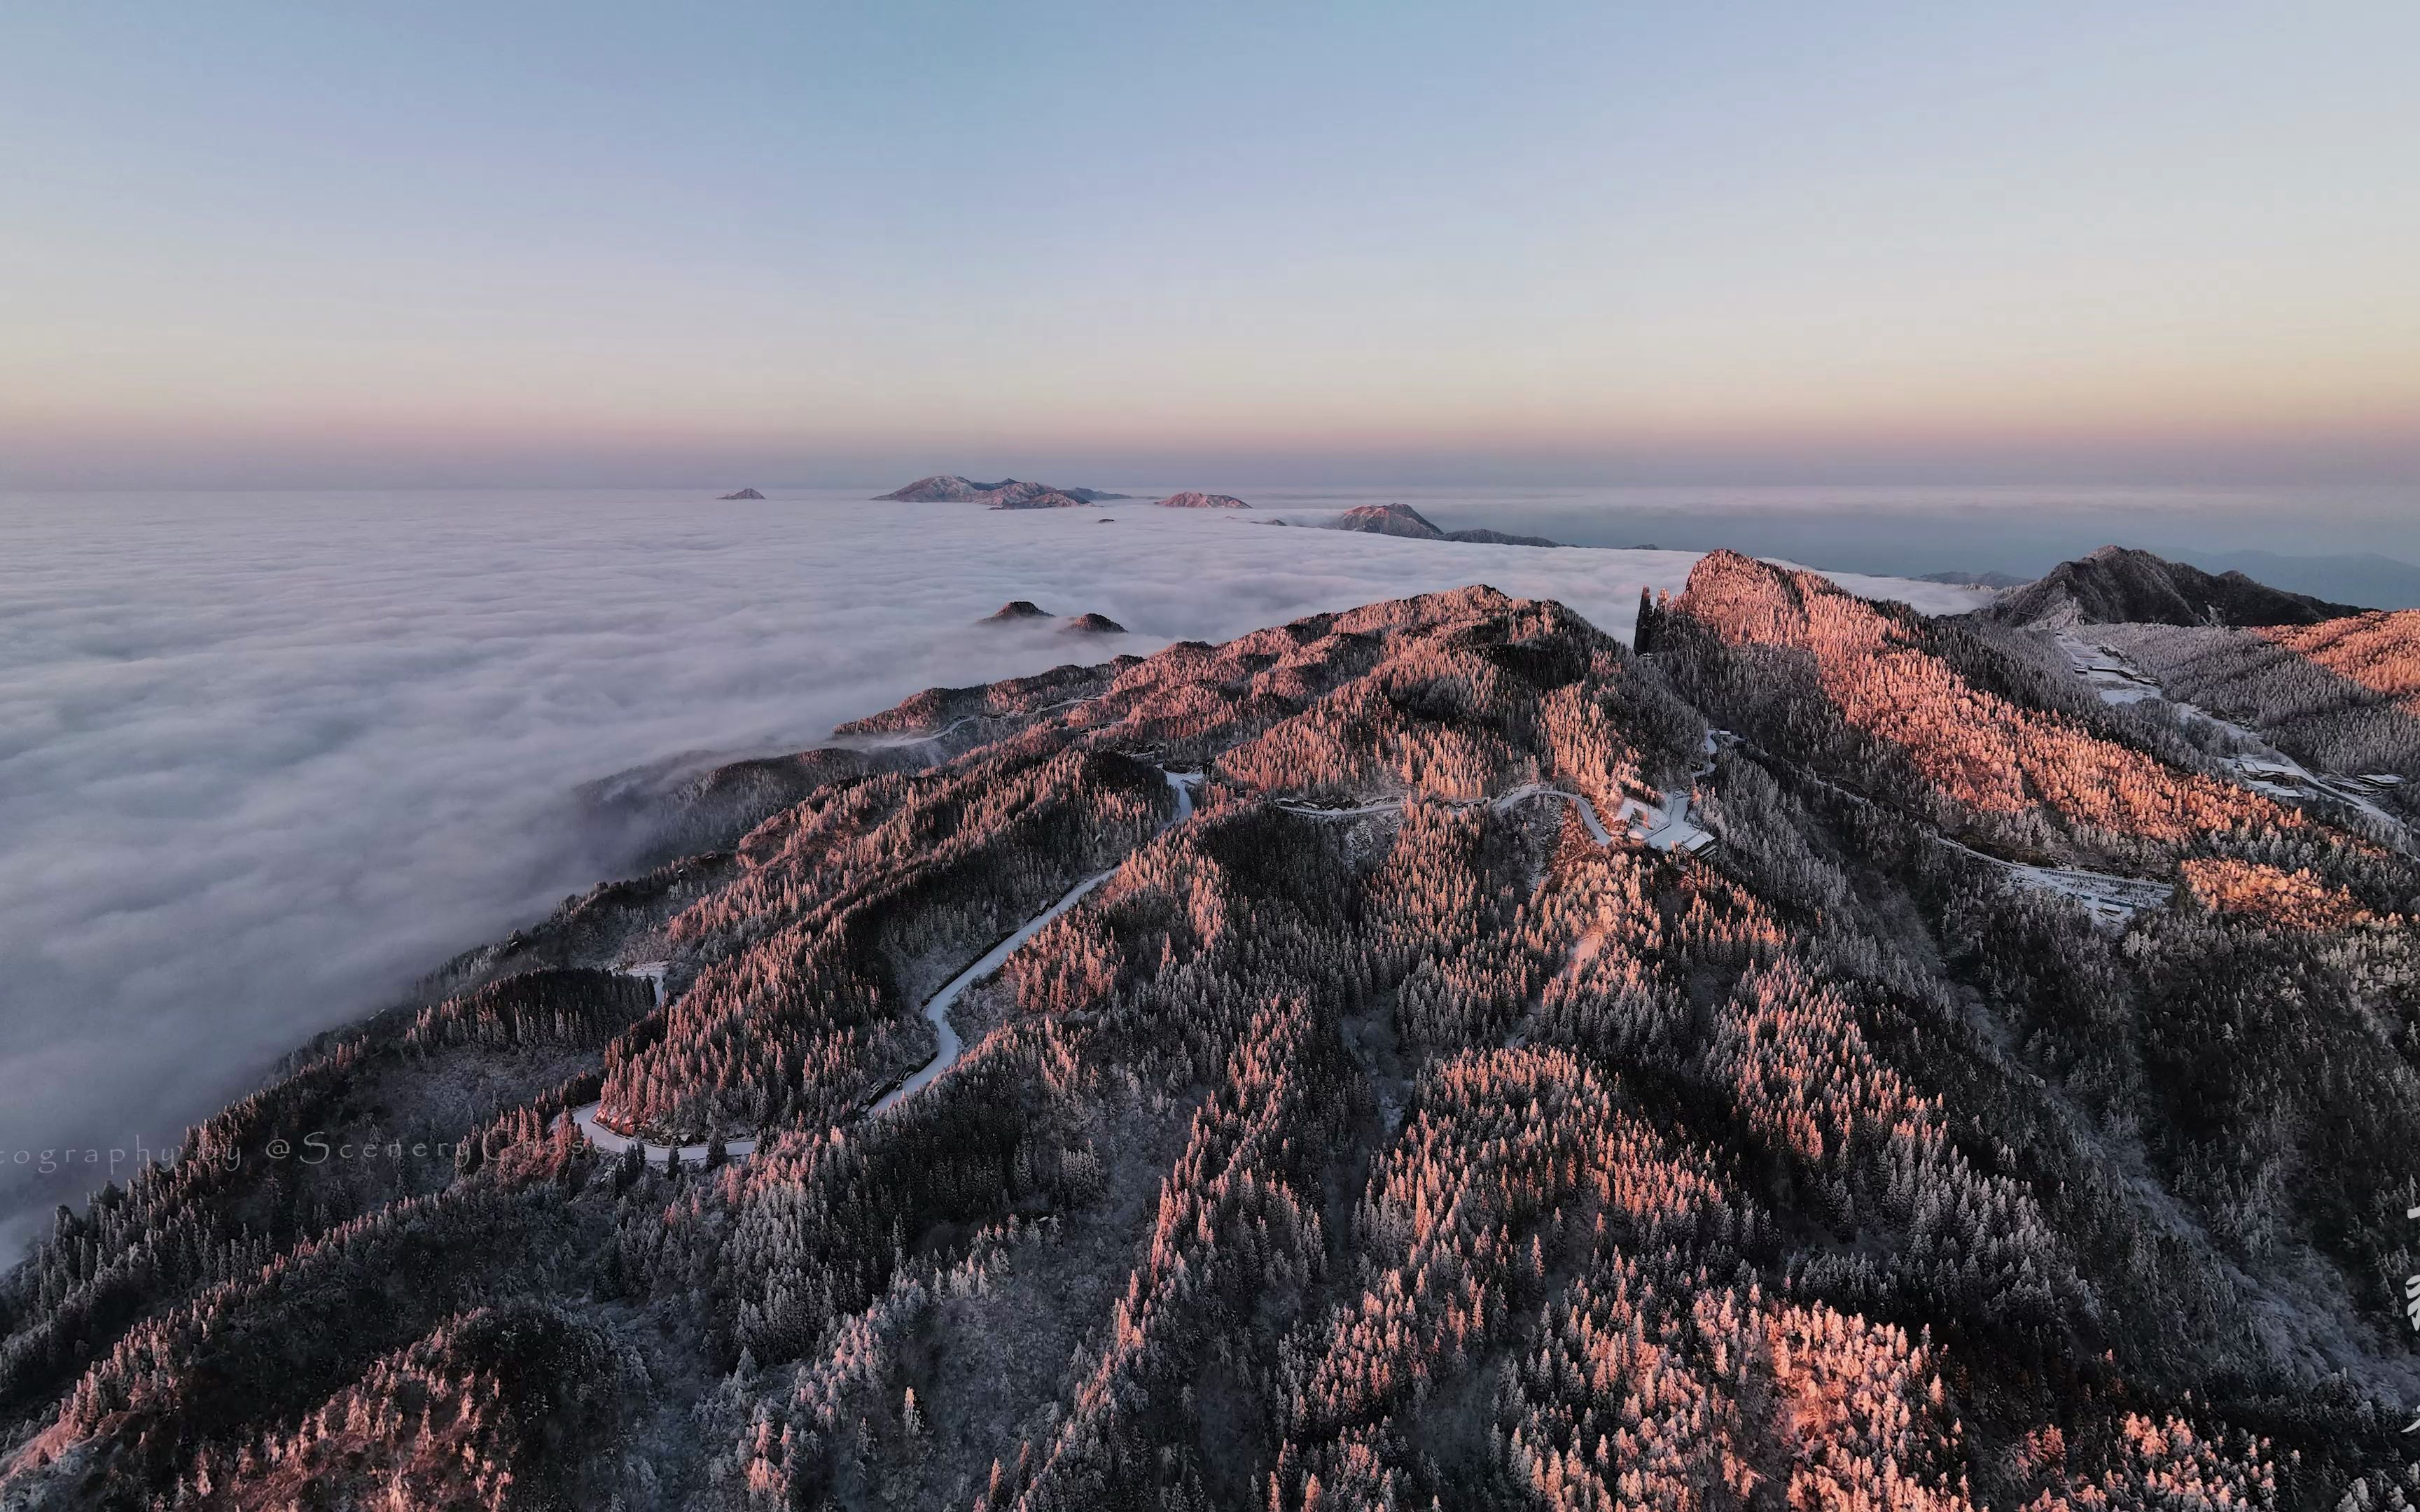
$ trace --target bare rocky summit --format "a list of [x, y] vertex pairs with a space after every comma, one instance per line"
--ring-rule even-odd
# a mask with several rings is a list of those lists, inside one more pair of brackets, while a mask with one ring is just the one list
[[1250, 509], [1250, 505], [1240, 499], [1226, 495], [1189, 490], [1179, 492], [1158, 501], [1158, 507], [1187, 509]]

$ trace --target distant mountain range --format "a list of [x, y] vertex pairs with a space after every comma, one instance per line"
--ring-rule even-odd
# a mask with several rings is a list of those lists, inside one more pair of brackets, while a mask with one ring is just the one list
[[2267, 586], [2236, 570], [2217, 575], [2142, 550], [2108, 546], [2079, 560], [2063, 563], [2037, 580], [2008, 592], [1980, 612], [2000, 623], [2017, 625], [2149, 623], [2242, 626], [2308, 625], [2363, 611], [2357, 608]]
[[1562, 543], [1544, 538], [1481, 529], [1445, 532], [1405, 503], [1390, 503], [1356, 506], [1324, 528], [1415, 539], [1546, 548], [1561, 547]]
[[880, 501], [938, 502], [976, 502], [995, 508], [1037, 508], [1076, 507], [1094, 502], [1127, 499], [1131, 496], [1079, 487], [1062, 487], [1008, 478], [996, 483], [982, 483], [957, 475], [931, 475], [876, 498]]

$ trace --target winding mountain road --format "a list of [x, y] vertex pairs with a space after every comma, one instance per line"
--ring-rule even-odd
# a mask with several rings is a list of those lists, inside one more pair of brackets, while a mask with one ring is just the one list
[[[949, 1019], [949, 1011], [967, 988], [1001, 970], [1010, 956], [1048, 924], [1067, 912], [1118, 870], [1114, 867], [1083, 879], [1039, 915], [1019, 927], [951, 980], [926, 1003], [923, 1013], [935, 1026], [939, 1046], [934, 1057], [868, 1109], [866, 1117], [882, 1115], [944, 1074], [963, 1053], [964, 1043]], [[619, 1133], [598, 1120], [599, 1102], [573, 1109], [569, 1115], [592, 1146], [617, 1154], [637, 1144], [651, 1164], [668, 1164], [675, 1148]], [[1160, 834], [1189, 818], [1194, 810], [1192, 786], [1202, 775], [1160, 770], [1175, 799], [1175, 811]], [[655, 983], [659, 1009], [663, 1006], [666, 963], [656, 962], [622, 969], [625, 975], [649, 977]], [[737, 1161], [753, 1152], [759, 1141], [752, 1136], [725, 1141], [726, 1156]], [[683, 1164], [702, 1163], [708, 1149], [703, 1142], [677, 1147]]]
[[[1652, 804], [1626, 797], [1616, 818], [1632, 839], [1659, 851], [1697, 851], [1713, 842], [1713, 836], [1694, 823], [1690, 790], [1678, 788]], [[1463, 809], [1485, 804], [1499, 814], [1530, 798], [1558, 798], [1575, 806], [1587, 831], [1600, 848], [1613, 844], [1613, 836], [1590, 799], [1580, 794], [1532, 782], [1511, 790], [1492, 799], [1442, 800]], [[1286, 811], [1325, 820], [1341, 820], [1402, 810], [1405, 800], [1399, 797], [1339, 810], [1288, 802], [1278, 805]], [[1693, 774], [1701, 777], [1712, 769], [1710, 762]]]
[[[660, 1165], [669, 1163], [675, 1147], [650, 1143], [620, 1133], [598, 1121], [599, 1103], [592, 1103], [572, 1110], [568, 1116], [592, 1146], [607, 1153], [619, 1154], [639, 1144], [648, 1161]], [[616, 969], [620, 975], [646, 979], [653, 983], [657, 1009], [665, 1007], [668, 962], [655, 961]], [[725, 1141], [725, 1152], [729, 1158], [739, 1159], [752, 1153], [758, 1141], [753, 1136]], [[677, 1147], [683, 1164], [702, 1164], [709, 1151], [706, 1142]]]
[[1055, 702], [1028, 711], [1013, 711], [967, 715], [937, 729], [922, 733], [891, 732], [831, 737], [826, 744], [850, 749], [892, 749], [937, 742], [967, 726], [1027, 719], [1101, 700], [1108, 694], [1094, 694]]
[[[923, 1014], [934, 1026], [939, 1045], [933, 1058], [870, 1106], [864, 1117], [877, 1117], [892, 1109], [945, 1074], [964, 1052], [964, 1043], [948, 1015], [967, 989], [999, 972], [1016, 951], [1116, 872], [1115, 867], [1083, 878], [1045, 910], [1002, 939], [938, 991], [924, 1005]], [[1712, 839], [1689, 821], [1690, 796], [1683, 789], [1656, 807], [1627, 798], [1618, 818], [1633, 838], [1660, 850], [1696, 849]], [[599, 1120], [600, 1103], [571, 1109], [570, 1117], [592, 1146], [617, 1155], [636, 1144], [650, 1163], [667, 1164], [675, 1148], [617, 1132]], [[1575, 805], [1590, 837], [1600, 847], [1613, 844], [1613, 837], [1590, 800], [1580, 794], [1532, 783], [1481, 801], [1499, 813], [1533, 797], [1553, 797]], [[1175, 812], [1158, 834], [1187, 821], [1194, 812], [1193, 786], [1203, 775], [1160, 770], [1175, 799]], [[1286, 810], [1322, 819], [1344, 819], [1402, 809], [1403, 800], [1397, 799], [1338, 810], [1283, 803]], [[623, 969], [626, 975], [648, 977], [655, 984], [659, 1008], [663, 1007], [666, 963], [657, 961]], [[758, 1142], [753, 1136], [725, 1140], [726, 1157], [740, 1161], [754, 1151]], [[702, 1163], [708, 1148], [702, 1142], [676, 1147], [683, 1164]]]

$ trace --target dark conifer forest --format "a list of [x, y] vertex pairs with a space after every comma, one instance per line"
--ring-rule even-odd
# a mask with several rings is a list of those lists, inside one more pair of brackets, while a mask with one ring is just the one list
[[[2177, 731], [2115, 707], [2002, 631], [1852, 597], [1823, 579], [1717, 551], [1679, 596], [1643, 605], [1637, 653], [1559, 606], [1472, 587], [979, 688], [936, 689], [842, 732], [831, 752], [737, 767], [659, 795], [678, 853], [443, 969], [419, 998], [302, 1049], [274, 1082], [191, 1132], [181, 1153], [70, 1208], [0, 1288], [0, 1504], [9, 1508], [1142, 1509], [2374, 1510], [2420, 1503], [2420, 1357], [2404, 1306], [2420, 1201], [2420, 868], [2389, 835], [2252, 786]], [[2227, 633], [2261, 666], [2298, 652], [2379, 690], [2395, 648], [2300, 626]], [[946, 1006], [962, 1051], [911, 1096], [885, 1099], [944, 1049], [925, 1006], [990, 949], [1107, 873]], [[1687, 811], [1712, 845], [1649, 844], [1639, 810]]]

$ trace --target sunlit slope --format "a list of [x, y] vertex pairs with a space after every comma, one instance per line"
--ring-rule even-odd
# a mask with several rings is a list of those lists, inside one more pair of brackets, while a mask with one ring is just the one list
[[[76, 1215], [5, 1287], [8, 1493], [28, 1505], [928, 1507], [2098, 1507], [2388, 1505], [2403, 1409], [2420, 1389], [2399, 1309], [2420, 1092], [2406, 1047], [2419, 990], [2400, 901], [2420, 890], [2410, 862], [2142, 742], [2044, 671], [1815, 579], [1718, 553], [1649, 619], [1641, 656], [1558, 606], [1471, 587], [986, 687], [935, 690], [844, 732], [863, 751], [736, 843], [599, 891], [456, 967], [444, 1001], [335, 1037], [299, 1072], [196, 1135], [218, 1162], [147, 1172]], [[934, 1052], [923, 1004], [969, 964], [1104, 868], [1110, 873], [956, 1000], [964, 1054], [896, 1108], [866, 1110]], [[703, 1169], [599, 1155], [561, 1113], [587, 1103], [650, 1138], [761, 1136], [752, 1156]], [[376, 1126], [461, 1147], [445, 1157], [300, 1164], [267, 1152], [291, 1128]], [[1717, 842], [1694, 854], [1638, 843], [1617, 815], [1681, 791]], [[2025, 880], [2101, 866], [2164, 900], [2101, 917]], [[666, 998], [618, 968], [662, 962]]]

